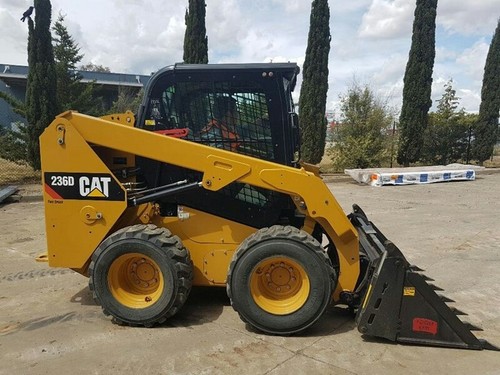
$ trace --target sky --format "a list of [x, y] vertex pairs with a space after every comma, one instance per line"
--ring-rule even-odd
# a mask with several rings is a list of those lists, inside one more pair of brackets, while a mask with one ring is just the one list
[[[66, 15], [65, 24], [84, 55], [83, 63], [92, 63], [109, 67], [114, 72], [148, 75], [164, 66], [182, 61], [185, 26], [184, 17], [188, 0], [88, 0], [84, 1], [52, 0], [53, 22], [59, 13]], [[412, 0], [330, 0], [330, 30], [332, 38], [329, 60], [329, 87], [327, 108], [334, 117], [339, 117], [339, 101], [354, 82], [368, 86], [398, 114], [401, 106], [404, 73], [411, 43], [413, 16], [416, 2]], [[206, 22], [210, 63], [240, 62], [297, 62], [301, 67], [304, 61], [309, 27], [311, 0], [206, 0], [207, 7]], [[500, 0], [438, 0], [436, 39], [436, 55], [433, 76], [432, 99], [439, 100], [446, 84], [451, 78], [462, 108], [469, 112], [478, 112], [485, 60], [500, 14]], [[33, 0], [0, 0], [0, 64], [27, 65], [27, 24], [20, 21], [21, 14], [31, 5]], [[294, 95], [297, 100], [301, 82], [300, 77]]]

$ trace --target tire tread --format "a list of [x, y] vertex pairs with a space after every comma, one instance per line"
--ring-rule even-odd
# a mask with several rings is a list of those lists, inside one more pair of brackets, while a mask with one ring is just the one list
[[150, 242], [165, 251], [166, 255], [174, 261], [175, 269], [178, 282], [178, 288], [175, 300], [171, 308], [163, 314], [152, 321], [142, 322], [140, 324], [128, 323], [119, 317], [115, 316], [103, 307], [102, 307], [104, 315], [112, 315], [114, 322], [120, 325], [125, 325], [134, 326], [141, 325], [146, 327], [150, 327], [164, 322], [179, 311], [186, 301], [191, 291], [193, 275], [193, 264], [191, 260], [189, 252], [183, 245], [179, 237], [175, 236], [166, 228], [158, 227], [153, 224], [138, 224], [120, 229], [109, 236], [103, 241], [93, 253], [89, 267], [89, 288], [96, 303], [101, 306], [103, 306], [96, 292], [94, 282], [94, 271], [96, 263], [101, 255], [110, 244], [119, 241], [135, 238]]

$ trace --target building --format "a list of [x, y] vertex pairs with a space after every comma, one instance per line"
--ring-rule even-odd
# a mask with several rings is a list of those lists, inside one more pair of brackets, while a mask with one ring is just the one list
[[[117, 99], [120, 88], [130, 88], [139, 91], [148, 81], [151, 76], [129, 74], [113, 73], [82, 71], [75, 71], [82, 76], [81, 83], [95, 83], [99, 88], [99, 95], [104, 99], [104, 108], [110, 108], [113, 102]], [[26, 88], [27, 84], [28, 66], [0, 64], [0, 91], [4, 92], [23, 102], [25, 101]], [[9, 104], [0, 98], [0, 126], [12, 128], [16, 122], [25, 122], [25, 119], [13, 112]]]

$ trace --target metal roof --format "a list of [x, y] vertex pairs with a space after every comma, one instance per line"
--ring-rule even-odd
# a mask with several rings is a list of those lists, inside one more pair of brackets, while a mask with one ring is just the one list
[[[143, 87], [149, 80], [150, 76], [119, 73], [93, 72], [76, 70], [75, 73], [80, 75], [83, 83], [87, 83], [94, 82], [99, 85], [111, 87], [121, 86], [132, 87]], [[0, 64], [0, 79], [10, 86], [26, 86], [27, 78], [29, 69], [28, 66]]]

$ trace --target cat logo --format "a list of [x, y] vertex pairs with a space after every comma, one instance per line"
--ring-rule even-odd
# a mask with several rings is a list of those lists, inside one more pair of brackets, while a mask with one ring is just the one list
[[98, 198], [109, 198], [109, 184], [111, 181], [111, 177], [92, 177], [82, 176], [79, 180], [79, 189], [81, 197]]
[[95, 174], [81, 173], [44, 172], [44, 190], [48, 199], [53, 202], [67, 200], [95, 200], [118, 201], [124, 201], [126, 198], [124, 189], [112, 175], [104, 173]]

